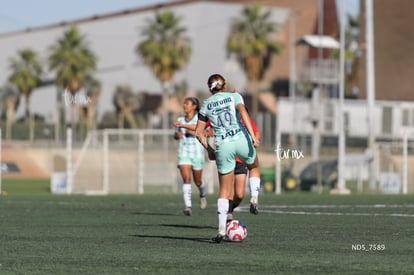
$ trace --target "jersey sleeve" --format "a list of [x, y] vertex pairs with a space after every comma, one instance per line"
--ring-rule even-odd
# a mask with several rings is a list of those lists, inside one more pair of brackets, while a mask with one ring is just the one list
[[233, 97], [235, 101], [235, 106], [239, 105], [237, 104], [243, 104], [244, 106], [244, 102], [243, 98], [238, 92], [234, 92], [233, 95]]
[[206, 122], [208, 121], [207, 114], [206, 106], [205, 102], [204, 102], [199, 111], [198, 116], [198, 120], [200, 120]]

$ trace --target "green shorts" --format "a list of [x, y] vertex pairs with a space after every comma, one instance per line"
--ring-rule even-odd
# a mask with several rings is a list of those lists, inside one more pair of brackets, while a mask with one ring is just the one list
[[243, 138], [239, 138], [241, 139], [231, 141], [217, 145], [215, 150], [217, 169], [220, 174], [226, 174], [231, 172], [235, 169], [236, 163], [236, 156], [238, 156], [244, 163], [249, 164], [253, 164], [256, 157], [256, 151], [250, 138], [249, 139]]
[[187, 156], [178, 156], [178, 166], [183, 165], [191, 165], [193, 170], [202, 170], [205, 162], [205, 160], [204, 153], [203, 155], [193, 156], [185, 155]]

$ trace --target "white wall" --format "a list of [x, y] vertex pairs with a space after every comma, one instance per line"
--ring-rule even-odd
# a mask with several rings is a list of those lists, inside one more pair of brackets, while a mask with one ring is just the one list
[[[144, 11], [103, 19], [91, 20], [78, 25], [82, 34], [86, 35], [92, 49], [98, 57], [98, 72], [97, 76], [102, 82], [103, 86], [98, 108], [100, 116], [105, 111], [112, 110], [112, 95], [117, 84], [129, 84], [137, 91], [145, 91], [156, 93], [160, 92], [160, 85], [146, 66], [142, 65], [135, 52], [135, 47], [141, 40], [141, 29], [145, 24], [145, 20], [154, 16], [154, 11]], [[188, 35], [192, 42], [192, 52], [191, 59], [187, 67], [175, 76], [176, 81], [186, 80], [191, 91], [206, 90], [206, 82], [209, 75], [213, 73], [220, 73], [224, 75], [230, 84], [242, 89], [245, 85], [245, 77], [241, 68], [237, 66], [229, 66], [225, 49], [225, 43], [229, 30], [231, 18], [239, 16], [243, 5], [197, 2], [195, 3], [170, 7], [171, 11], [182, 17], [182, 25], [188, 28]], [[17, 50], [29, 47], [38, 52], [45, 63], [49, 54], [48, 49], [63, 33], [67, 26], [58, 26], [50, 29], [4, 35], [0, 36], [0, 86], [5, 83], [10, 73], [8, 66], [10, 57], [16, 56]], [[34, 112], [47, 116], [54, 113], [56, 109], [56, 87], [48, 87], [34, 91], [31, 101], [31, 107]], [[281, 24], [287, 19], [288, 9], [271, 8], [274, 21]], [[17, 114], [23, 115], [24, 104], [21, 104]]]
[[[280, 98], [277, 106], [281, 131], [283, 133], [293, 133], [296, 128], [297, 133], [312, 135], [312, 128], [311, 119], [313, 114], [311, 101], [306, 99], [297, 99], [296, 104], [290, 98]], [[414, 103], [390, 101], [376, 101], [374, 112], [374, 132], [376, 137], [385, 138], [401, 137], [403, 129], [402, 124], [402, 108], [410, 109], [414, 114]], [[365, 100], [345, 100], [344, 105], [344, 113], [347, 113], [349, 117], [348, 131], [350, 137], [356, 137], [363, 138], [368, 136], [367, 104]], [[334, 99], [325, 99], [320, 102], [315, 110], [319, 113], [321, 134], [329, 136], [338, 136], [338, 101]], [[383, 119], [383, 106], [390, 106], [392, 109], [392, 134], [383, 133], [382, 125]], [[333, 126], [333, 130], [328, 132], [325, 128], [325, 121], [332, 118]], [[326, 116], [327, 104], [333, 104], [333, 117]], [[414, 130], [414, 123], [411, 128]], [[295, 122], [295, 115], [296, 117], [296, 125]]]

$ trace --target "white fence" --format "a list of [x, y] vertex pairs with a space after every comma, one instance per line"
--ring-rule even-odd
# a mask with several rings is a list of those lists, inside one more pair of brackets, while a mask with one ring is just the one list
[[[74, 149], [70, 141], [70, 129], [68, 135], [67, 158], [68, 162], [67, 169], [67, 193], [96, 194], [124, 194], [128, 193], [137, 194], [156, 192], [178, 192], [181, 180], [176, 162], [178, 142], [173, 139], [173, 130], [135, 129], [106, 129], [104, 130], [90, 131], [81, 148]], [[209, 193], [213, 193], [216, 175], [214, 164], [207, 161], [204, 170], [204, 180], [207, 184]]]

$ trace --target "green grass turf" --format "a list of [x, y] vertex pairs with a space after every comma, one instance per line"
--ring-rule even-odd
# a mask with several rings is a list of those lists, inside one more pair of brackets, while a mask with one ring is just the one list
[[[215, 235], [217, 222], [215, 196], [208, 197], [209, 204], [206, 210], [200, 210], [195, 196], [193, 215], [189, 217], [182, 215], [183, 204], [181, 195], [131, 195], [98, 197], [31, 194], [11, 194], [0, 198], [0, 274], [219, 274], [414, 274], [414, 195], [359, 195], [343, 196], [304, 194], [286, 194], [279, 196], [267, 194], [260, 197], [260, 215], [254, 216], [247, 212], [247, 203], [242, 204], [241, 212], [235, 212], [235, 216], [248, 225], [248, 237], [241, 243], [224, 242], [219, 244], [211, 243], [210, 238]], [[370, 250], [369, 244], [385, 245], [385, 251]], [[368, 251], [352, 250], [352, 245], [363, 245]]]
[[9, 179], [5, 178], [7, 179], [2, 179], [2, 191], [4, 191], [8, 193], [8, 194], [23, 193], [37, 194], [42, 193], [46, 194], [46, 193], [50, 192], [50, 179], [12, 179], [14, 178]]

